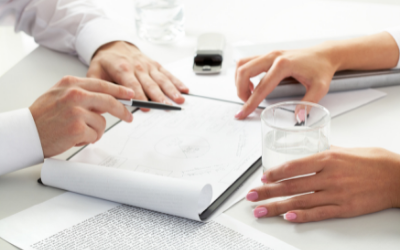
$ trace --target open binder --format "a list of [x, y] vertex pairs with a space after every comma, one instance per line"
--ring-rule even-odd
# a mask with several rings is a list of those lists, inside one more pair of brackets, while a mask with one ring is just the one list
[[261, 143], [260, 110], [256, 110], [248, 119], [241, 121], [235, 119], [234, 114], [241, 108], [241, 104], [187, 95], [183, 111], [167, 111], [135, 112], [133, 123], [119, 122], [107, 131], [99, 141], [80, 150], [67, 161], [46, 159], [42, 169], [40, 182], [46, 185], [86, 195], [200, 221], [207, 221], [213, 214], [245, 180], [261, 166]]

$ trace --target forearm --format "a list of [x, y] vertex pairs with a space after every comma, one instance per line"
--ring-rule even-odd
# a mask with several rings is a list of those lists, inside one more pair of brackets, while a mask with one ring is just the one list
[[328, 57], [336, 71], [347, 70], [374, 70], [392, 68], [397, 66], [399, 58], [399, 48], [394, 38], [387, 32], [383, 32], [377, 34], [348, 40], [327, 42], [317, 47], [318, 49]]

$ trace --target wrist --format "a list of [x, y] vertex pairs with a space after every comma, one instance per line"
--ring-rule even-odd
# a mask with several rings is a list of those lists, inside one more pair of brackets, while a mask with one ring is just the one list
[[329, 41], [322, 44], [318, 47], [319, 54], [331, 65], [331, 68], [333, 72], [339, 71], [344, 69], [344, 65], [345, 61], [342, 55], [343, 55], [343, 47], [342, 49], [336, 41]]
[[105, 44], [98, 48], [96, 52], [94, 53], [93, 58], [98, 54], [102, 52], [102, 51], [106, 51], [115, 49], [119, 50], [118, 49], [128, 48], [131, 50], [137, 50], [137, 52], [141, 52], [140, 51], [138, 48], [138, 47], [131, 43], [123, 41], [114, 41]]

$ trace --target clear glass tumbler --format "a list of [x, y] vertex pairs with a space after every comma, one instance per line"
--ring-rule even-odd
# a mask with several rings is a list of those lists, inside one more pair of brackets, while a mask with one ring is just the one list
[[262, 155], [263, 173], [267, 170], [281, 165], [286, 162], [309, 156], [329, 149], [330, 123], [330, 114], [328, 110], [322, 106], [314, 103], [295, 101], [284, 102], [269, 106], [261, 113], [262, 127]]
[[185, 35], [184, 26], [184, 9], [183, 0], [135, 0], [135, 11], [136, 27], [139, 37], [150, 42], [160, 44], [171, 43], [177, 41]]

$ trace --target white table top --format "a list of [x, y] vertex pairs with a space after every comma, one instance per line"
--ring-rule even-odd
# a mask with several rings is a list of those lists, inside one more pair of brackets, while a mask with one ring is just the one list
[[[193, 54], [196, 37], [203, 32], [216, 31], [224, 34], [229, 44], [245, 40], [256, 42], [273, 42], [372, 33], [400, 23], [400, 1], [374, 1], [389, 3], [384, 5], [361, 4], [356, 1], [315, 1], [285, 0], [281, 1], [269, 0], [227, 1], [205, 0], [186, 2], [186, 37], [175, 45], [154, 45], [138, 40], [139, 47], [151, 57], [162, 63], [168, 63]], [[373, 214], [350, 219], [337, 219], [314, 223], [294, 224], [285, 221], [280, 217], [256, 220], [252, 214], [253, 203], [242, 201], [230, 209], [226, 213], [245, 223], [302, 249], [398, 249], [400, 244], [400, 213], [396, 208]], [[75, 58], [42, 48], [38, 48], [0, 78], [0, 113], [29, 106], [32, 102], [65, 75], [86, 76], [86, 67]], [[381, 88], [388, 96], [365, 106], [332, 119], [332, 143], [341, 146], [379, 146], [400, 153], [398, 142], [400, 135], [397, 131], [400, 125], [400, 87]], [[11, 215], [61, 194], [61, 190], [41, 186], [36, 182], [40, 175], [40, 165], [7, 174], [0, 177], [0, 219]], [[121, 22], [126, 21], [125, 26], [133, 30], [133, 18], [129, 13], [133, 1], [111, 1], [114, 8], [108, 7], [109, 13]], [[0, 249], [15, 249], [15, 247], [0, 239]], [[57, 157], [63, 160], [77, 150], [76, 147]], [[108, 127], [117, 121], [114, 117], [107, 116]], [[230, 60], [230, 49], [228, 45], [226, 60]]]

